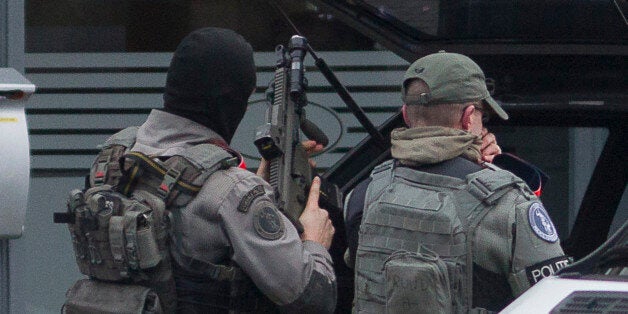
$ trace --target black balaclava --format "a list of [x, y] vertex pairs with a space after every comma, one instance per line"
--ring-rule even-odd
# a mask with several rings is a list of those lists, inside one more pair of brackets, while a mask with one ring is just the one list
[[164, 111], [184, 117], [206, 126], [219, 134], [229, 143], [245, 113], [248, 99], [256, 85], [255, 65], [253, 58], [253, 50], [250, 44], [240, 35], [231, 30], [218, 28], [202, 28], [191, 33], [184, 38], [177, 48], [172, 59], [168, 72], [164, 96]]

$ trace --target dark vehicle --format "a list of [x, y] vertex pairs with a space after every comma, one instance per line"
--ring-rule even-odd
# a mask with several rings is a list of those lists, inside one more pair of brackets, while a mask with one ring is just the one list
[[[551, 131], [557, 128], [600, 128], [608, 130], [608, 135], [578, 210], [566, 206], [550, 213], [563, 232], [562, 241], [565, 252], [577, 261], [589, 254], [605, 242], [612, 231], [626, 220], [627, 205], [622, 199], [628, 179], [628, 164], [626, 155], [628, 110], [628, 69], [626, 61], [628, 54], [628, 36], [627, 3], [620, 1], [385, 1], [380, 0], [350, 1], [316, 0], [320, 10], [336, 17], [410, 62], [422, 56], [442, 50], [466, 54], [476, 61], [485, 71], [492, 94], [510, 115], [509, 121], [494, 121], [489, 126], [498, 136], [505, 151], [517, 152], [526, 142], [522, 138], [538, 138], [560, 136]], [[323, 177], [338, 186], [341, 193], [347, 193], [359, 182], [366, 177], [374, 166], [389, 157], [389, 131], [403, 124], [399, 113], [374, 130], [364, 125], [370, 135], [325, 173]], [[339, 311], [349, 309], [352, 296], [351, 271], [339, 266], [339, 284], [347, 295], [341, 296]], [[345, 236], [339, 231], [335, 243], [335, 257], [341, 259]], [[574, 218], [572, 224], [566, 219], [568, 210]], [[549, 164], [540, 159], [539, 166], [546, 169]], [[518, 129], [515, 136], [507, 136], [511, 129]], [[562, 184], [560, 179], [549, 184]], [[579, 145], [577, 139], [570, 145]]]

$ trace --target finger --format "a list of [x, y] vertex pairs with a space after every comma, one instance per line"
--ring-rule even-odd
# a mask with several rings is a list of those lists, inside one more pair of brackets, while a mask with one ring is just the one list
[[316, 148], [317, 144], [315, 141], [311, 140], [306, 140], [302, 142], [302, 145], [305, 150], [309, 152], [310, 151], [314, 150]]
[[495, 155], [489, 155], [485, 156], [482, 156], [482, 160], [483, 160], [489, 163], [492, 163], [494, 159]]
[[310, 159], [308, 160], [310, 165], [312, 168], [316, 168], [317, 162], [312, 159]]
[[501, 149], [500, 148], [497, 144], [494, 143], [482, 150], [482, 154], [483, 156], [494, 155], [501, 153]]
[[488, 133], [482, 138], [482, 142], [481, 149], [483, 149], [487, 147], [492, 144], [496, 143], [496, 138], [494, 134], [490, 133]]
[[306, 208], [312, 207], [313, 208], [317, 208], [319, 199], [320, 187], [321, 181], [320, 183], [320, 179], [318, 176], [313, 179], [311, 188], [310, 188], [307, 205]]
[[488, 132], [487, 128], [482, 128], [481, 135], [483, 138]]
[[501, 149], [496, 145], [490, 145], [486, 150], [482, 152], [482, 160], [492, 163], [495, 156], [500, 154], [501, 153]]

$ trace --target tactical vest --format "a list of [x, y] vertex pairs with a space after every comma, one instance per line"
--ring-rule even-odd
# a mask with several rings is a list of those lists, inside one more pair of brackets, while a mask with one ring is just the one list
[[[78, 280], [68, 291], [63, 313], [174, 313], [177, 308], [177, 297], [171, 258], [190, 263], [194, 261], [179, 253], [175, 244], [177, 235], [170, 233], [173, 215], [180, 215], [185, 206], [193, 199], [207, 178], [216, 171], [238, 165], [238, 159], [220, 147], [209, 144], [196, 145], [164, 161], [157, 160], [138, 152], [128, 152], [135, 142], [137, 127], [131, 127], [118, 132], [106, 142], [92, 166], [85, 191], [75, 190], [70, 193], [67, 213], [55, 214], [55, 222], [66, 222], [71, 233], [76, 260], [80, 271], [91, 279]], [[215, 281], [235, 282], [241, 280], [239, 268], [231, 265], [217, 265], [199, 262], [197, 267]]]
[[355, 311], [359, 313], [466, 313], [480, 309], [471, 309], [472, 293], [474, 232], [486, 213], [497, 206], [499, 199], [515, 187], [525, 185], [521, 180], [509, 172], [490, 165], [485, 169], [467, 175], [466, 180], [447, 176], [431, 174], [404, 167], [396, 167], [394, 159], [378, 165], [371, 173], [372, 181], [367, 189], [356, 257]]

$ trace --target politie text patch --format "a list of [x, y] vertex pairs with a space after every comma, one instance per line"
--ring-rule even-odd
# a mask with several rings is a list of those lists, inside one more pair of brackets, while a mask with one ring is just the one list
[[570, 261], [567, 256], [562, 256], [554, 258], [536, 264], [528, 267], [525, 269], [528, 280], [531, 286], [535, 284], [542, 279], [546, 277], [554, 275], [558, 270], [563, 268], [568, 265]]
[[535, 202], [529, 207], [528, 212], [528, 216], [530, 225], [535, 234], [542, 239], [548, 242], [553, 243], [558, 240], [558, 236], [557, 231], [547, 212], [541, 203]]
[[258, 197], [265, 194], [264, 189], [262, 185], [257, 185], [252, 189], [241, 199], [237, 208], [237, 210], [244, 213], [248, 212], [249, 209], [254, 200]]

